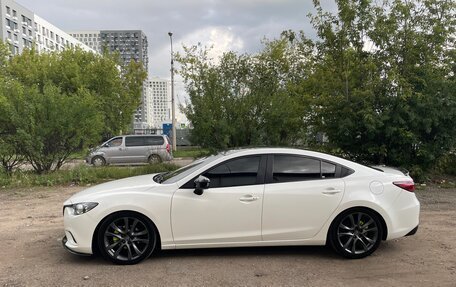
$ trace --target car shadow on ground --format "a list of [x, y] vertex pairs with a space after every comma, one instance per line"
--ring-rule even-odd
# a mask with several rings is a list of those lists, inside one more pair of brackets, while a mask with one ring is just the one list
[[233, 257], [256, 256], [269, 256], [273, 255], [292, 256], [318, 256], [324, 258], [333, 258], [338, 256], [329, 248], [324, 246], [279, 246], [275, 247], [243, 247], [221, 248], [184, 249], [162, 250], [156, 253], [153, 257], [158, 258], [183, 257]]
[[[154, 253], [149, 259], [162, 262], [179, 258], [194, 259], [229, 258], [262, 257], [276, 256], [281, 258], [286, 257], [314, 258], [319, 258], [323, 260], [332, 259], [330, 260], [338, 259], [343, 260], [343, 258], [339, 256], [329, 248], [324, 246], [281, 246], [279, 247], [244, 247], [222, 248], [183, 249], [164, 250], [160, 250]], [[66, 252], [65, 253], [61, 260], [71, 264], [91, 264], [95, 265], [104, 264], [110, 264], [109, 262], [103, 259], [101, 255], [97, 254], [90, 256], [81, 256], [70, 254]]]

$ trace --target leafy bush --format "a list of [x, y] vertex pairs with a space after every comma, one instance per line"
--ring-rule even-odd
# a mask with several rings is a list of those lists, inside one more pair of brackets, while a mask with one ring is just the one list
[[58, 52], [40, 54], [34, 49], [26, 49], [19, 55], [9, 55], [5, 45], [0, 42], [0, 161], [5, 170], [9, 172], [25, 158], [33, 167], [37, 173], [44, 173], [59, 169], [71, 154], [98, 143], [104, 137], [119, 133], [127, 128], [131, 122], [132, 115], [139, 104], [143, 80], [147, 77], [142, 65], [133, 61], [127, 65], [121, 67], [118, 55], [105, 54], [101, 55], [76, 49], [68, 49]]
[[17, 171], [9, 175], [0, 172], [0, 187], [4, 188], [9, 187], [20, 187], [43, 186], [69, 185], [72, 184], [77, 185], [92, 184], [129, 177], [134, 176], [163, 172], [172, 171], [179, 167], [173, 164], [162, 163], [159, 164], [129, 167], [117, 166], [93, 167], [85, 165], [80, 165], [70, 170], [60, 170], [52, 173], [42, 174], [41, 175], [28, 171]]

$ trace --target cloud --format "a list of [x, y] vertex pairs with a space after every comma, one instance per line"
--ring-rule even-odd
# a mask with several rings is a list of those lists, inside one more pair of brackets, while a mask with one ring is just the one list
[[228, 27], [205, 27], [205, 28], [197, 30], [184, 37], [181, 41], [181, 45], [188, 46], [194, 45], [199, 43], [203, 46], [210, 47], [209, 57], [215, 60], [221, 56], [226, 52], [231, 51], [242, 51], [244, 46], [244, 41], [238, 36], [234, 35], [232, 28]]

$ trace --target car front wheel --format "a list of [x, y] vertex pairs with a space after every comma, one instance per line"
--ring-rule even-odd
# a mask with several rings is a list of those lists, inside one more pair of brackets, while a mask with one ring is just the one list
[[368, 256], [374, 252], [378, 247], [382, 239], [382, 231], [383, 233], [381, 222], [377, 214], [367, 209], [352, 209], [341, 214], [336, 218], [331, 226], [328, 238], [331, 246], [336, 252], [347, 258], [356, 259]]
[[131, 212], [120, 212], [109, 216], [105, 219], [100, 227], [98, 234], [98, 244], [100, 252], [104, 257], [116, 264], [135, 264], [149, 257], [156, 247], [156, 232], [154, 227], [145, 216]]
[[101, 156], [95, 156], [92, 160], [92, 165], [96, 167], [102, 166], [106, 165], [106, 160]]

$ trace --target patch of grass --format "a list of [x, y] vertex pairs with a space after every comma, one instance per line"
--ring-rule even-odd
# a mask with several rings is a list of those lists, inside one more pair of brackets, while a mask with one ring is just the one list
[[200, 148], [182, 148], [178, 147], [178, 150], [173, 152], [173, 157], [176, 158], [188, 157], [193, 158], [198, 158], [207, 156], [211, 154], [211, 153], [208, 149]]
[[173, 164], [162, 163], [160, 164], [128, 167], [120, 166], [108, 166], [95, 168], [95, 167], [84, 165], [80, 165], [70, 170], [62, 170], [51, 173], [39, 175], [29, 171], [18, 171], [10, 175], [0, 174], [0, 188], [9, 188], [41, 186], [76, 185], [94, 184], [127, 177], [170, 171], [180, 168], [178, 166]]

